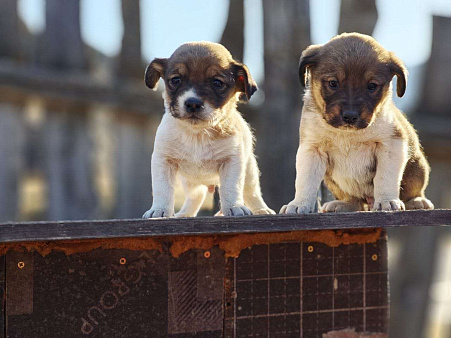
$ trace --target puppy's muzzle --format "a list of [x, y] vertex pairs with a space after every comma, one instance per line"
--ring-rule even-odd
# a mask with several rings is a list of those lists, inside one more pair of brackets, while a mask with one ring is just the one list
[[344, 122], [350, 125], [354, 125], [357, 121], [359, 117], [359, 115], [358, 111], [352, 110], [343, 110], [345, 111], [341, 111], [341, 115]]
[[193, 97], [186, 99], [185, 104], [185, 108], [187, 112], [192, 114], [194, 115], [199, 112], [203, 109], [203, 103], [200, 99]]

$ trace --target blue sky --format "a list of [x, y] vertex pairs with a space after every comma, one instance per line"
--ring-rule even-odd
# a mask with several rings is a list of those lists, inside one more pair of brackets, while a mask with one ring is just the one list
[[[168, 0], [164, 1], [148, 0], [141, 0], [141, 19], [143, 52], [144, 60], [149, 61], [155, 57], [167, 57], [181, 44], [188, 41], [202, 40], [219, 41], [225, 24], [228, 5], [228, 0]], [[394, 51], [411, 67], [425, 62], [429, 57], [432, 33], [432, 14], [451, 16], [451, 0], [446, 0], [378, 0], [379, 18], [374, 34], [377, 40], [388, 49]], [[86, 43], [113, 57], [119, 51], [123, 32], [120, 0], [81, 0], [81, 11], [82, 35]], [[263, 25], [261, 0], [245, 0], [246, 25], [245, 30], [246, 43], [244, 61], [248, 65], [258, 82], [263, 77]], [[324, 43], [337, 33], [340, 0], [313, 0], [311, 4], [312, 34], [313, 43]], [[19, 14], [33, 32], [40, 32], [45, 28], [44, 11], [44, 0], [19, 0]]]

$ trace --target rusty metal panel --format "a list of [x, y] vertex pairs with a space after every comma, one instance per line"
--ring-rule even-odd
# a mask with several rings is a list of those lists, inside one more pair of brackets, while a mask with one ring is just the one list
[[[191, 249], [174, 258], [167, 244], [160, 250], [148, 250], [100, 249], [68, 255], [62, 252], [52, 251], [45, 256], [35, 252], [25, 263], [32, 271], [32, 283], [17, 279], [17, 271], [7, 270], [7, 282], [25, 288], [30, 296], [27, 300], [8, 295], [6, 311], [8, 337], [215, 337], [238, 337], [259, 336], [282, 337], [318, 337], [363, 336], [386, 337], [388, 316], [387, 253], [385, 232], [376, 243], [343, 244], [333, 247], [317, 242], [306, 241], [257, 244], [242, 250], [237, 258], [224, 258], [224, 252], [216, 246], [206, 249]], [[25, 260], [23, 254], [10, 251], [6, 256], [11, 265], [19, 259]], [[32, 299], [32, 311], [18, 311], [15, 302], [28, 304]], [[268, 238], [274, 239], [274, 235], [268, 234]]]
[[5, 295], [6, 281], [5, 277], [6, 263], [5, 256], [3, 255], [1, 256], [0, 257], [0, 337], [3, 338], [5, 337], [5, 307], [6, 299]]
[[7, 256], [6, 265], [6, 274], [8, 277], [6, 281], [6, 291], [8, 296], [6, 300], [6, 308], [8, 309], [8, 313], [12, 315], [31, 314], [33, 310], [33, 253], [13, 252]]
[[44, 257], [34, 253], [33, 300], [33, 313], [18, 315], [10, 312], [11, 299], [6, 309], [8, 337], [105, 337], [116, 337], [137, 336], [166, 337], [167, 297], [166, 279], [168, 262], [168, 256], [155, 251], [145, 252], [122, 250], [95, 250], [91, 252], [67, 256], [63, 253], [53, 252]]
[[230, 290], [225, 299], [225, 336], [230, 337], [244, 337], [253, 336], [310, 337], [337, 336], [347, 334], [351, 337], [369, 336], [388, 337], [388, 284], [386, 235], [374, 244], [353, 244], [330, 247], [320, 243], [284, 243], [254, 246], [242, 252], [239, 258], [231, 260], [227, 266], [227, 275], [225, 284]]
[[[223, 325], [223, 291], [224, 269], [225, 262], [222, 251], [214, 247], [212, 250], [188, 252], [178, 258], [173, 258], [168, 278], [168, 334], [193, 334], [197, 332], [209, 332], [214, 336], [221, 336]], [[218, 331], [216, 334], [212, 331]]]

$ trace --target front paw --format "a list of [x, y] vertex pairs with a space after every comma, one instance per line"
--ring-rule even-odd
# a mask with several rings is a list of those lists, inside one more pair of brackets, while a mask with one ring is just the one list
[[153, 218], [172, 217], [174, 214], [174, 212], [169, 209], [156, 208], [152, 207], [152, 208], [145, 212], [142, 218], [146, 219]]
[[281, 209], [279, 213], [282, 214], [297, 214], [316, 213], [317, 211], [317, 204], [316, 200], [310, 201], [302, 201], [292, 200], [288, 205], [284, 205]]
[[222, 208], [221, 211], [224, 216], [245, 216], [252, 215], [252, 213], [250, 209], [243, 205], [234, 205], [236, 206]]
[[372, 211], [398, 211], [405, 210], [405, 206], [403, 202], [399, 199], [394, 199], [388, 200], [375, 200], [374, 205], [372, 209]]

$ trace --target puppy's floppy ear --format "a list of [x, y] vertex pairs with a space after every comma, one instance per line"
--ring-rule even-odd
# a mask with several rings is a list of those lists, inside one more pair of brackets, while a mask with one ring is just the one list
[[235, 78], [235, 82], [238, 90], [244, 93], [248, 101], [257, 90], [258, 88], [256, 83], [252, 77], [249, 70], [247, 66], [241, 63], [236, 63], [234, 68], [235, 68], [234, 74]]
[[311, 45], [306, 49], [302, 52], [299, 64], [299, 76], [301, 84], [305, 87], [306, 83], [305, 78], [306, 80], [306, 70], [310, 67], [314, 66], [317, 63], [321, 46], [322, 45]]
[[159, 78], [164, 76], [165, 69], [167, 64], [167, 59], [165, 58], [155, 58], [148, 66], [146, 69], [145, 74], [145, 82], [147, 86], [148, 87], [153, 90], [157, 90], [157, 85]]
[[389, 66], [393, 76], [397, 75], [397, 93], [398, 97], [402, 97], [406, 91], [407, 81], [408, 72], [405, 66], [403, 61], [392, 52], [390, 53], [391, 59]]

